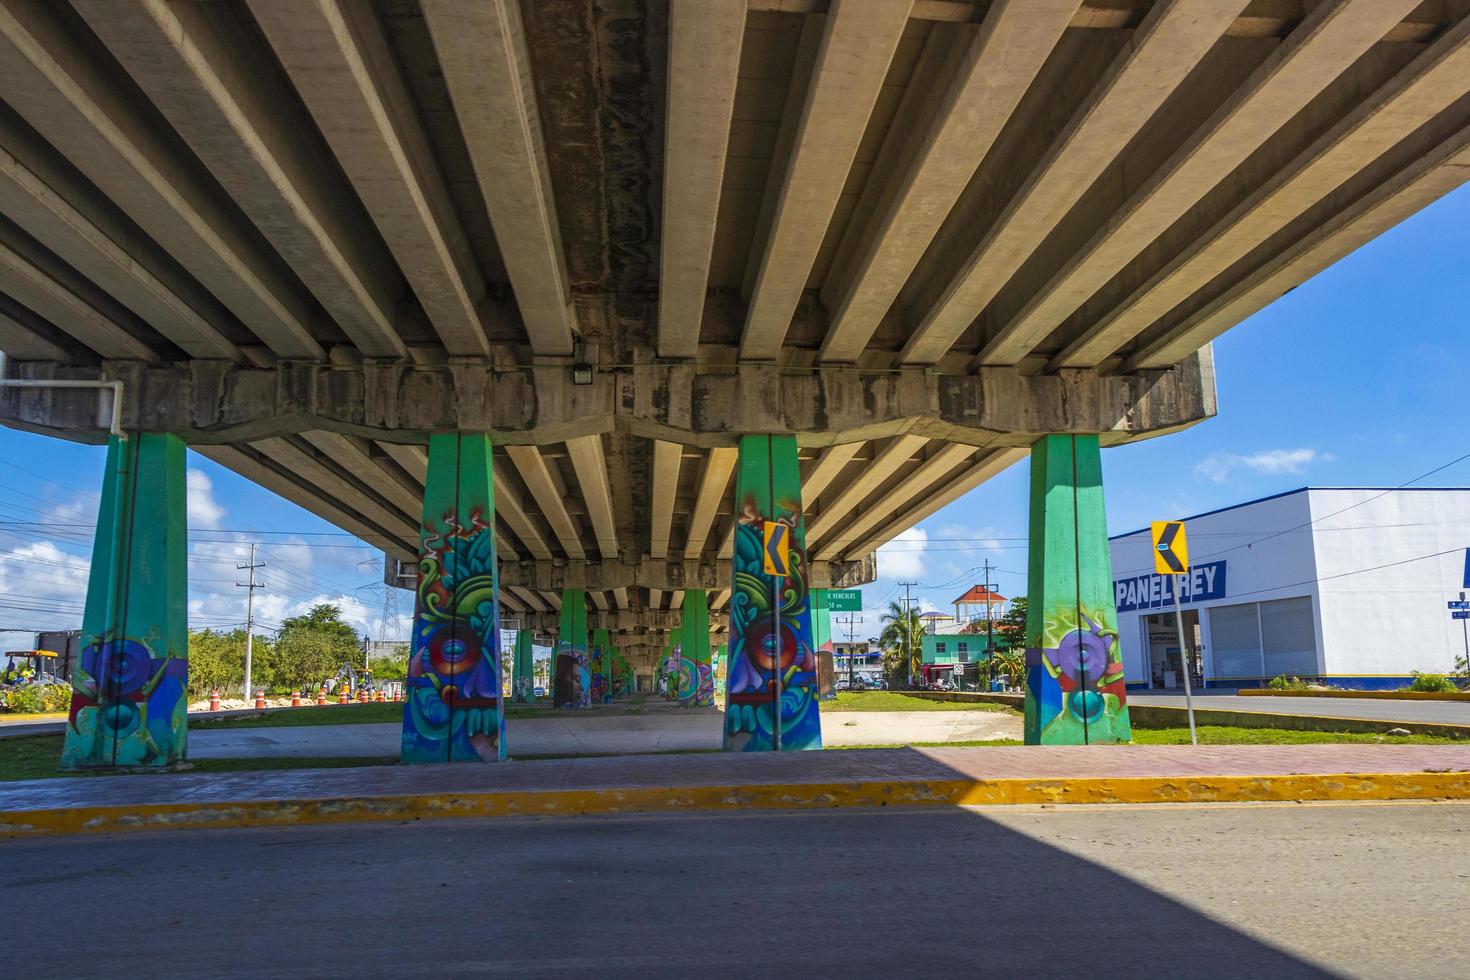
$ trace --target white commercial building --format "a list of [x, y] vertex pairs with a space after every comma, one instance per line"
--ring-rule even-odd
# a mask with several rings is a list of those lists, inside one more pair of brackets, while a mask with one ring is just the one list
[[[1180, 587], [1186, 634], [1197, 652], [1191, 675], [1206, 687], [1255, 686], [1281, 674], [1317, 679], [1332, 686], [1382, 690], [1405, 685], [1414, 671], [1447, 673], [1470, 646], [1470, 628], [1450, 605], [1470, 596], [1470, 489], [1304, 488], [1185, 519], [1192, 568]], [[1182, 661], [1175, 623], [1172, 576], [1155, 575], [1148, 528], [1110, 539], [1120, 639], [1129, 689], [1182, 687]]]

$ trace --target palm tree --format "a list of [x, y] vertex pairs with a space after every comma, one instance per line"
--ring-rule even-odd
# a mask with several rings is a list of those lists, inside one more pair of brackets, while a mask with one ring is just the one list
[[996, 674], [1005, 678], [1007, 685], [1011, 687], [1020, 687], [1024, 685], [1025, 671], [1025, 657], [1024, 650], [1017, 648], [1012, 648], [1005, 650], [996, 650], [993, 665]]
[[910, 608], [894, 600], [879, 620], [885, 625], [879, 640], [880, 645], [893, 660], [892, 681], [894, 685], [907, 684], [909, 676], [917, 672], [921, 651], [921, 640], [927, 630], [916, 609]]

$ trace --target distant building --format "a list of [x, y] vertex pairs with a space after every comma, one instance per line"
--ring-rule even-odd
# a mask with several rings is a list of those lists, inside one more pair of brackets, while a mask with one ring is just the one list
[[35, 649], [53, 652], [57, 655], [54, 664], [49, 667], [60, 680], [69, 680], [80, 658], [81, 650], [81, 630], [67, 630], [65, 631], [46, 631], [35, 634]]
[[954, 621], [956, 631], [962, 631], [976, 623], [984, 623], [992, 619], [1000, 619], [1006, 614], [1007, 598], [985, 585], [977, 584], [952, 601], [955, 611]]

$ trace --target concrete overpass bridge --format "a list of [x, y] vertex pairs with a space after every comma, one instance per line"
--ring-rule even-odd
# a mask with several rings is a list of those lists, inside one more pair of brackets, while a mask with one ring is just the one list
[[[802, 700], [822, 590], [872, 580], [876, 548], [1033, 450], [1033, 609], [1072, 600], [1066, 622], [1105, 640], [1109, 620], [1098, 448], [1178, 430], [1215, 413], [1210, 339], [1470, 176], [1470, 2], [1434, 0], [0, 0], [0, 338], [10, 380], [122, 383], [98, 552], [87, 632], [137, 656], [151, 699], [179, 672], [181, 612], [156, 596], [181, 589], [183, 444], [384, 549], [389, 580], [420, 589], [416, 643], [448, 645], [425, 685], [424, 730], [474, 711], [478, 752], [496, 740], [489, 702], [452, 690], [495, 610], [541, 628], [556, 620], [577, 678], [588, 645], [641, 651], [619, 669], [648, 669], [673, 636], [729, 627], [732, 663], [751, 685], [739, 744], [763, 745], [777, 716], [760, 699]], [[1037, 719], [1075, 724], [1085, 741], [1126, 733], [1120, 675], [1066, 669], [1038, 655], [1032, 687], [1053, 691]], [[26, 387], [0, 391], [4, 423], [69, 439], [103, 440], [114, 403], [87, 388]], [[770, 606], [771, 585], [757, 565], [762, 521], [786, 522], [801, 546], [796, 588], [763, 638], [750, 609]], [[136, 696], [100, 679], [80, 695], [99, 716]], [[101, 651], [98, 669], [120, 671], [123, 654]], [[166, 742], [166, 705], [145, 722]], [[798, 730], [816, 717], [798, 704], [787, 721]], [[1040, 620], [1032, 646], [1055, 648]]]

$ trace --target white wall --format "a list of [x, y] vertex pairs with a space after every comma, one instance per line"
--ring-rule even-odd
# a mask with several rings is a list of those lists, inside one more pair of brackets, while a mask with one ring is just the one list
[[1326, 673], [1351, 676], [1407, 674], [1412, 671], [1446, 672], [1452, 669], [1454, 656], [1465, 649], [1461, 622], [1452, 620], [1445, 602], [1458, 597], [1462, 587], [1466, 547], [1470, 545], [1470, 490], [1396, 490], [1327, 489], [1310, 491], [1321, 599], [1321, 629], [1327, 653]]

